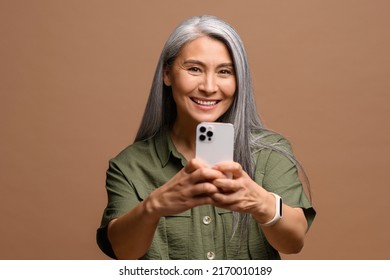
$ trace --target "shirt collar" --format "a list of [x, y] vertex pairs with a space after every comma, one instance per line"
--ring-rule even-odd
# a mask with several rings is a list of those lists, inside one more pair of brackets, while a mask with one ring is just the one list
[[169, 129], [167, 128], [163, 128], [156, 134], [155, 139], [155, 146], [157, 154], [161, 163], [162, 167], [165, 167], [168, 163], [170, 159], [171, 156], [180, 160], [181, 160], [183, 166], [185, 166], [187, 162], [185, 158], [179, 153], [174, 145], [170, 136]]

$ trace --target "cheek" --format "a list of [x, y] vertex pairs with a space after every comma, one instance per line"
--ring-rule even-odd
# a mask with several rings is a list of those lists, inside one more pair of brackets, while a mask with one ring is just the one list
[[178, 94], [184, 95], [191, 92], [196, 88], [198, 83], [196, 77], [192, 77], [184, 74], [179, 74], [175, 76], [175, 77], [172, 84], [172, 90]]
[[227, 81], [223, 84], [221, 86], [226, 97], [228, 98], [230, 97], [231, 99], [234, 95], [236, 91], [236, 84], [235, 80], [229, 80], [231, 81]]

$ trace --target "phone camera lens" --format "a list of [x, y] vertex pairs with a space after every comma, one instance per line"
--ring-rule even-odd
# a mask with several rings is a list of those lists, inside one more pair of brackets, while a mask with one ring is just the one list
[[205, 141], [206, 140], [206, 136], [202, 134], [202, 135], [199, 136], [200, 141]]
[[204, 133], [206, 131], [206, 127], [202, 126], [201, 126], [199, 130], [200, 130], [200, 132]]
[[212, 131], [208, 131], [207, 134], [207, 135], [210, 139], [213, 135], [213, 132]]

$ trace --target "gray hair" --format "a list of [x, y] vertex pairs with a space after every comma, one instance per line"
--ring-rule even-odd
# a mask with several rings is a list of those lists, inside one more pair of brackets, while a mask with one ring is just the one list
[[[238, 33], [226, 22], [216, 17], [206, 15], [189, 18], [179, 25], [170, 36], [164, 46], [156, 69], [145, 111], [135, 141], [141, 141], [150, 138], [160, 130], [172, 126], [176, 117], [176, 106], [172, 96], [171, 88], [164, 85], [163, 80], [163, 72], [165, 67], [170, 67], [178, 55], [183, 46], [200, 37], [205, 36], [224, 42], [232, 58], [234, 66], [237, 86], [232, 105], [224, 115], [220, 117], [218, 121], [232, 123], [235, 128], [235, 143], [234, 160], [240, 163], [250, 177], [254, 179], [254, 171], [255, 163], [250, 151], [268, 148], [282, 152], [295, 163], [297, 162], [292, 154], [277, 145], [268, 145], [253, 132], [261, 130], [273, 133], [264, 128], [262, 124], [256, 108], [246, 51]], [[242, 236], [245, 236], [251, 218], [249, 214], [233, 213], [233, 235], [240, 226]]]
[[165, 67], [170, 67], [184, 45], [202, 36], [208, 36], [224, 43], [232, 56], [236, 77], [237, 87], [232, 106], [229, 109], [218, 121], [231, 123], [236, 127], [235, 136], [235, 160], [241, 163], [245, 171], [252, 175], [252, 165], [248, 151], [251, 132], [252, 129], [263, 129], [262, 125], [256, 109], [247, 57], [243, 44], [238, 34], [228, 23], [214, 16], [199, 16], [188, 19], [178, 26], [170, 36], [167, 41], [162, 51], [154, 77], [150, 93], [142, 121], [136, 137], [135, 141], [145, 140], [151, 137], [164, 127], [169, 127], [174, 123], [176, 115], [176, 107], [171, 94], [171, 89], [163, 84], [163, 72]]

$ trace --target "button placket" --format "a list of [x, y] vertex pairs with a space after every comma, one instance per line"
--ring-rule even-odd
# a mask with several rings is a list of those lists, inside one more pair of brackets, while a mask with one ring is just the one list
[[210, 260], [216, 259], [215, 240], [214, 232], [215, 230], [215, 210], [212, 206], [208, 205], [204, 205], [199, 208], [201, 210], [198, 217], [197, 217], [199, 225], [201, 225], [202, 242], [204, 258]]

